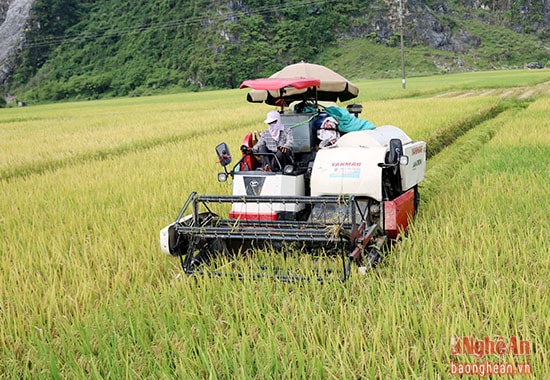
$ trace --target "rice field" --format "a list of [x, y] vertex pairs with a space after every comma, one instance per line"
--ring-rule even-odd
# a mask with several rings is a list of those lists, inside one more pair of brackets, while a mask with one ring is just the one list
[[[218, 183], [214, 145], [225, 140], [235, 152], [246, 132], [263, 128], [261, 122], [270, 107], [245, 102], [245, 92], [236, 90], [0, 109], [0, 378], [219, 379], [231, 378], [418, 379], [454, 378], [459, 364], [470, 370], [482, 363], [528, 368], [532, 378], [545, 378], [550, 371], [550, 301], [549, 297], [550, 257], [550, 70], [473, 73], [411, 79], [405, 92], [393, 81], [360, 81], [362, 116], [378, 125], [397, 124], [415, 139], [426, 139], [430, 155], [426, 180], [421, 184], [421, 210], [408, 236], [400, 241], [377, 269], [364, 276], [354, 273], [348, 282], [284, 284], [267, 280], [186, 277], [177, 260], [163, 255], [158, 246], [158, 230], [173, 220], [189, 193], [229, 194], [231, 185]], [[452, 343], [460, 337], [508, 341], [514, 337], [529, 342], [529, 353], [486, 354], [479, 358], [470, 353], [452, 353]], [[492, 375], [497, 378], [523, 377]]]

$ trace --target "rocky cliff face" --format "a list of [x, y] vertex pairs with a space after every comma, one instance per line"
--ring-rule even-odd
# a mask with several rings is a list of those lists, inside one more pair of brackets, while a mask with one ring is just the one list
[[0, 0], [0, 83], [3, 83], [13, 68], [14, 56], [23, 46], [25, 29], [31, 10], [34, 0]]
[[[444, 0], [429, 7], [426, 1], [412, 0], [403, 0], [404, 8], [404, 22], [406, 26], [406, 36], [416, 45], [423, 45], [440, 50], [461, 53], [479, 47], [481, 42], [480, 38], [460, 28], [451, 18], [460, 19], [477, 19], [485, 23], [499, 24], [507, 27], [519, 33], [532, 33], [542, 36], [548, 34], [550, 26], [550, 0], [526, 0], [518, 2], [500, 1], [465, 0], [461, 3], [461, 7], [450, 7]], [[399, 10], [393, 4], [393, 22], [390, 30], [379, 29], [376, 31], [379, 36], [390, 35], [395, 32]], [[396, 3], [391, 0], [384, 0], [388, 4]]]
[[1, 25], [4, 21], [7, 13], [8, 7], [9, 9], [10, 2], [9, 0], [0, 0], [0, 23]]
[[458, 53], [463, 53], [471, 49], [477, 48], [481, 42], [480, 38], [460, 28], [454, 28], [448, 23], [442, 21], [450, 11], [443, 2], [432, 9], [430, 9], [424, 5], [420, 4], [416, 4], [412, 5], [414, 10], [411, 16], [411, 26], [410, 28], [411, 38], [415, 43], [428, 46], [436, 49]]
[[[135, 89], [151, 72], [147, 53], [147, 43], [152, 45], [156, 58], [164, 58], [164, 68], [176, 68], [169, 82], [168, 71], [155, 70], [155, 85], [160, 77], [165, 83], [174, 84], [185, 80], [179, 76], [183, 66], [190, 67], [185, 73], [188, 82], [219, 86], [234, 86], [237, 77], [266, 67], [271, 63], [261, 59], [251, 60], [246, 67], [240, 67], [235, 57], [250, 56], [247, 45], [239, 40], [256, 42], [255, 36], [259, 37], [258, 47], [265, 47], [261, 42], [267, 28], [279, 39], [280, 63], [284, 63], [291, 57], [304, 56], [314, 59], [316, 51], [313, 47], [343, 39], [364, 39], [394, 48], [399, 46], [400, 22], [403, 21], [406, 47], [425, 46], [450, 53], [454, 62], [449, 67], [434, 53], [434, 64], [438, 69], [449, 71], [464, 69], [469, 64], [462, 57], [474, 54], [476, 49], [482, 50], [489, 36], [479, 25], [493, 24], [539, 39], [542, 47], [548, 46], [550, 19], [550, 0], [472, 0], [456, 1], [434, 0], [348, 0], [318, 7], [312, 5], [307, 13], [295, 11], [292, 5], [279, 10], [279, 5], [260, 6], [258, 1], [228, 0], [206, 1], [211, 7], [195, 5], [186, 17], [201, 21], [202, 31], [193, 27], [194, 23], [177, 22], [172, 28], [158, 28], [164, 39], [161, 44], [151, 34], [142, 40], [130, 38], [128, 31], [144, 29], [148, 30], [153, 18], [169, 20], [180, 20], [191, 5], [184, 2], [164, 1], [136, 2], [99, 2], [76, 0], [0, 0], [0, 91], [7, 92], [27, 84], [40, 68], [51, 63], [50, 70], [70, 68], [50, 80], [54, 82], [61, 77], [66, 81], [65, 73], [72, 73], [90, 88], [109, 88], [116, 93], [124, 94]], [[86, 26], [80, 32], [93, 35], [112, 34], [113, 39], [99, 43], [92, 38], [85, 45], [91, 53], [84, 52], [82, 46], [68, 45], [62, 53], [56, 52], [54, 44], [41, 44], [41, 40], [62, 41], [67, 30], [79, 22]], [[98, 68], [92, 73], [81, 69], [80, 62], [94, 61], [96, 57], [90, 54], [101, 55], [105, 47], [122, 63], [133, 57], [134, 66], [129, 75], [111, 72], [113, 65]], [[305, 40], [287, 39], [282, 34], [298, 25], [303, 33], [313, 25], [333, 20], [338, 15], [338, 21], [334, 29], [319, 38]], [[115, 26], [112, 30], [105, 26], [99, 15], [107, 15]], [[27, 49], [18, 57], [22, 67], [15, 68], [15, 56], [22, 49]], [[127, 78], [117, 82], [119, 87], [111, 86], [110, 77]], [[62, 60], [76, 55], [80, 57], [78, 61]], [[145, 10], [160, 13], [151, 18]], [[18, 83], [9, 80], [12, 72], [18, 73], [10, 79], [18, 78]], [[271, 27], [286, 22], [285, 27], [281, 29]], [[203, 40], [193, 38], [202, 34], [208, 36]], [[234, 70], [229, 76], [226, 72], [229, 66]], [[70, 61], [73, 65], [64, 67], [64, 61]], [[283, 2], [296, 5], [299, 0]], [[235, 12], [248, 15], [238, 18]], [[488, 68], [494, 58], [488, 58]], [[491, 56], [498, 57], [498, 53], [490, 52]], [[231, 54], [226, 53], [229, 46], [232, 50]], [[140, 61], [136, 55], [145, 57]], [[209, 46], [203, 49], [204, 42]]]

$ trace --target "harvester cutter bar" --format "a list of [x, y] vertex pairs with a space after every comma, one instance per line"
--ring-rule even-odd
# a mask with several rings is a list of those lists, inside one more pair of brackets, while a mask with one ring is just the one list
[[254, 202], [261, 203], [268, 203], [277, 202], [281, 203], [310, 204], [333, 203], [345, 205], [354, 200], [354, 196], [349, 195], [333, 196], [226, 196], [204, 195], [197, 195], [194, 192], [195, 196], [194, 201], [199, 202], [218, 202], [222, 203], [233, 202], [245, 202], [250, 203]]
[[243, 239], [263, 240], [286, 241], [330, 242], [335, 242], [340, 241], [340, 235], [334, 236], [324, 228], [321, 230], [313, 228], [307, 228], [295, 229], [301, 227], [289, 228], [283, 228], [279, 227], [269, 228], [263, 228], [259, 229], [242, 223], [238, 226], [208, 227], [177, 226], [176, 230], [183, 235], [199, 235], [203, 238], [220, 238]]
[[[352, 258], [349, 254], [349, 248], [355, 246], [353, 231], [364, 228], [365, 211], [361, 208], [358, 200], [353, 195], [327, 196], [229, 196], [199, 195], [193, 192], [187, 200], [178, 215], [173, 227], [179, 236], [191, 242], [185, 259], [181, 257], [183, 267], [187, 274], [200, 273], [193, 268], [193, 253], [199, 241], [216, 242], [275, 242], [302, 243], [310, 247], [330, 247], [339, 251], [342, 262], [343, 275], [340, 279], [344, 281], [349, 277]], [[212, 211], [214, 204], [261, 204], [305, 205], [310, 215], [305, 221], [307, 215], [293, 219], [283, 219], [289, 215], [283, 215], [281, 219], [273, 220], [266, 220], [223, 218]], [[294, 281], [314, 279], [323, 281], [324, 275], [304, 276], [280, 273], [268, 275], [261, 273], [257, 277], [274, 277], [284, 281]], [[209, 273], [214, 276], [221, 275], [215, 272]], [[193, 212], [188, 215], [188, 207]], [[314, 208], [320, 211], [314, 214]], [[300, 206], [293, 209], [304, 209]], [[241, 276], [237, 273], [236, 278]]]
[[[193, 212], [193, 219], [197, 222], [192, 224], [184, 223], [176, 223], [175, 228], [180, 235], [197, 236], [208, 239], [225, 238], [232, 239], [313, 242], [319, 243], [336, 242], [348, 237], [353, 227], [356, 223], [357, 215], [354, 197], [349, 195], [316, 197], [302, 196], [222, 196], [200, 195], [192, 193], [179, 214], [177, 220], [183, 216], [186, 208], [192, 204]], [[216, 217], [211, 219], [208, 224], [198, 222], [201, 214], [199, 204], [203, 205], [208, 215], [215, 216], [208, 205], [216, 203], [268, 203], [291, 204], [320, 205], [336, 204], [343, 207], [343, 212], [337, 217], [321, 221], [277, 220], [252, 220], [230, 219]]]

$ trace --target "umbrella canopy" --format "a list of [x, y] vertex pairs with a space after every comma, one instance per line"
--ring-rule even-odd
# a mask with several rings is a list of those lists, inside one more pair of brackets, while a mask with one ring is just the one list
[[263, 78], [252, 80], [247, 80], [243, 82], [240, 86], [241, 89], [245, 87], [249, 87], [255, 90], [275, 90], [279, 91], [288, 87], [293, 87], [297, 89], [306, 89], [310, 87], [316, 87], [320, 86], [320, 80], [315, 78]]
[[[327, 67], [320, 65], [303, 62], [287, 66], [269, 77], [272, 78], [317, 78], [321, 81], [317, 89], [317, 100], [334, 102], [338, 101], [346, 101], [354, 98], [358, 96], [359, 90], [355, 85], [342, 76]], [[275, 91], [269, 91], [265, 90], [251, 90], [247, 96], [247, 100], [251, 102], [264, 102], [273, 105], [281, 98], [280, 94]], [[299, 89], [287, 89], [282, 97], [287, 104], [293, 101], [306, 99], [316, 95], [306, 88]]]

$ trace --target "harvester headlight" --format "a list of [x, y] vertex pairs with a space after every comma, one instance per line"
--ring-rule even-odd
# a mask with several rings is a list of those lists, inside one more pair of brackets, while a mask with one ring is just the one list
[[221, 182], [226, 182], [227, 180], [227, 174], [222, 172], [220, 173], [218, 173], [218, 181]]
[[408, 165], [409, 159], [409, 157], [404, 155], [401, 155], [399, 159], [399, 163], [404, 166]]

